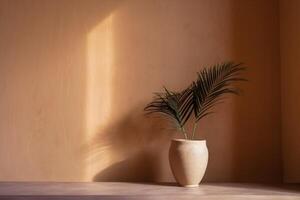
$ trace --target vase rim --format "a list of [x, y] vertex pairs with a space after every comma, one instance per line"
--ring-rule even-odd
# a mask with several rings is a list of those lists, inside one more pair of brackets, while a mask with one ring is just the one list
[[176, 142], [180, 142], [195, 143], [206, 143], [206, 140], [204, 140], [194, 139], [196, 140], [192, 139], [194, 140], [188, 139], [172, 139], [172, 141]]

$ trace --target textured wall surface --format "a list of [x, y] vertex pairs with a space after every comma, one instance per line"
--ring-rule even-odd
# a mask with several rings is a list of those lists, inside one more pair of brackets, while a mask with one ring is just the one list
[[0, 0], [0, 181], [7, 181], [154, 181], [169, 181], [173, 180], [168, 164], [167, 153], [172, 132], [162, 129], [167, 125], [161, 119], [145, 118], [142, 112], [144, 105], [152, 98], [152, 92], [161, 91], [163, 85], [174, 90], [185, 88], [195, 77], [195, 73], [204, 66], [228, 60], [242, 61], [249, 67], [245, 75], [250, 81], [241, 85], [245, 93], [240, 97], [228, 98], [226, 103], [216, 108], [217, 113], [200, 122], [197, 138], [206, 138], [210, 154], [209, 164], [205, 178], [206, 181], [281, 181], [280, 110], [279, 21], [279, 9], [276, 1], [195, 0], [186, 1], [180, 0], [169, 1], [149, 0], [145, 1], [63, 0]]
[[299, 104], [300, 100], [299, 79], [300, 75], [300, 69], [299, 67], [300, 63], [299, 59], [300, 53], [300, 40], [299, 36], [300, 32], [300, 1], [295, 0], [291, 1], [286, 1], [282, 0], [280, 3], [280, 42], [281, 60], [282, 92], [282, 139], [284, 171], [284, 180], [287, 182], [300, 182], [300, 156], [299, 141], [300, 135], [299, 118], [300, 108]]

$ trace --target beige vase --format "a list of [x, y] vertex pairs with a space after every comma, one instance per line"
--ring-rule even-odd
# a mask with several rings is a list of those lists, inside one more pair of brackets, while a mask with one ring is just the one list
[[181, 186], [188, 187], [197, 187], [201, 181], [205, 173], [208, 161], [208, 150], [206, 144], [206, 140], [194, 140], [176, 139], [172, 139], [169, 154], [169, 160], [171, 169], [174, 176], [176, 180]]

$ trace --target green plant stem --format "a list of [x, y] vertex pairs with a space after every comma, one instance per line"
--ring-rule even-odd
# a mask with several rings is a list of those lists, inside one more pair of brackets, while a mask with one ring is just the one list
[[194, 137], [197, 127], [198, 123], [196, 123], [198, 122], [194, 123], [192, 135], [192, 139], [194, 139]]
[[186, 140], [187, 138], [188, 140], [187, 134], [184, 127], [181, 128], [181, 129]]

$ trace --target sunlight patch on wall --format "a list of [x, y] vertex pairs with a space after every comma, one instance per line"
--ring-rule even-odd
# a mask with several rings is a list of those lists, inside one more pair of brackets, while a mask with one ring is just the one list
[[[113, 68], [113, 46], [112, 23], [113, 17], [112, 14], [90, 31], [87, 37], [87, 57], [88, 61], [87, 66], [87, 85], [86, 118], [86, 134], [88, 143], [93, 140], [95, 136], [101, 132], [100, 130], [107, 126], [110, 120], [111, 108], [111, 99]], [[102, 153], [101, 156], [101, 164], [99, 167], [99, 162], [95, 162], [95, 158], [88, 158], [86, 169], [86, 180], [92, 180], [94, 175], [102, 168], [105, 168], [110, 162], [110, 155]], [[95, 149], [89, 149], [89, 154], [92, 154]], [[106, 151], [102, 147], [101, 151]]]

